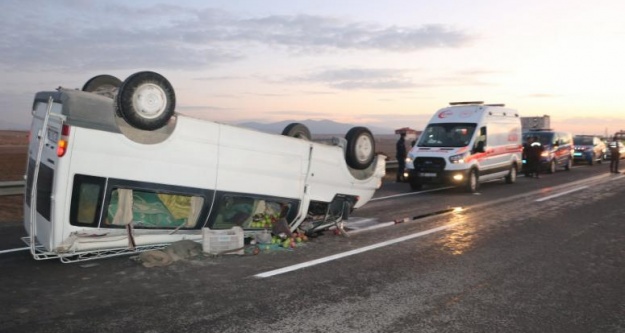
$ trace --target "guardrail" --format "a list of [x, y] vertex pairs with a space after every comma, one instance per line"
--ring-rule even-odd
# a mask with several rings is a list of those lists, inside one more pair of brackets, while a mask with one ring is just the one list
[[[0, 196], [7, 195], [18, 195], [23, 194], [25, 183], [25, 181], [5, 181], [0, 183]], [[391, 161], [386, 161], [386, 170], [396, 170], [398, 166], [396, 159]]]
[[6, 181], [4, 182], [0, 182], [0, 195], [14, 195], [23, 194], [24, 191], [25, 181]]

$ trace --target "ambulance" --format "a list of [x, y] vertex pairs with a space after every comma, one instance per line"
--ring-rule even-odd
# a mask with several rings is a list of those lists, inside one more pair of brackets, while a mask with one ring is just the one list
[[405, 174], [412, 190], [420, 190], [426, 184], [450, 184], [456, 186], [462, 186], [469, 192], [473, 193], [477, 191], [480, 183], [497, 179], [505, 179], [506, 183], [515, 183], [518, 172], [522, 166], [522, 124], [518, 113], [515, 109], [506, 108], [504, 104], [485, 104], [480, 101], [473, 102], [453, 102], [448, 106], [437, 111], [432, 118], [414, 146], [407, 155]]

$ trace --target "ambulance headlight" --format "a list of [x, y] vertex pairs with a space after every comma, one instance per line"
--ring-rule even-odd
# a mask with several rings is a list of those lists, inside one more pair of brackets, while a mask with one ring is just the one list
[[456, 164], [465, 163], [465, 159], [469, 154], [468, 152], [456, 155], [454, 155], [449, 157], [449, 161], [454, 164]]

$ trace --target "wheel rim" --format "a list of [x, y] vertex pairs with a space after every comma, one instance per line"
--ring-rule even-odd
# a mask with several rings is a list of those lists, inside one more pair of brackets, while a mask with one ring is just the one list
[[133, 104], [135, 105], [138, 112], [142, 117], [149, 119], [154, 119], [164, 113], [167, 105], [167, 98], [164, 90], [156, 84], [148, 83], [138, 86], [133, 97]]
[[368, 161], [372, 153], [373, 145], [370, 137], [366, 135], [362, 135], [356, 140], [355, 145], [355, 154], [356, 158], [359, 162], [364, 163]]

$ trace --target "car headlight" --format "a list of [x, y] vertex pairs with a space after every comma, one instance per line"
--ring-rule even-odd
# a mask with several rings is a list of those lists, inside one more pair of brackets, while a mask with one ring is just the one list
[[449, 157], [449, 161], [454, 164], [458, 164], [463, 163], [465, 162], [465, 158], [469, 156], [469, 152], [465, 152], [465, 153], [454, 155]]

